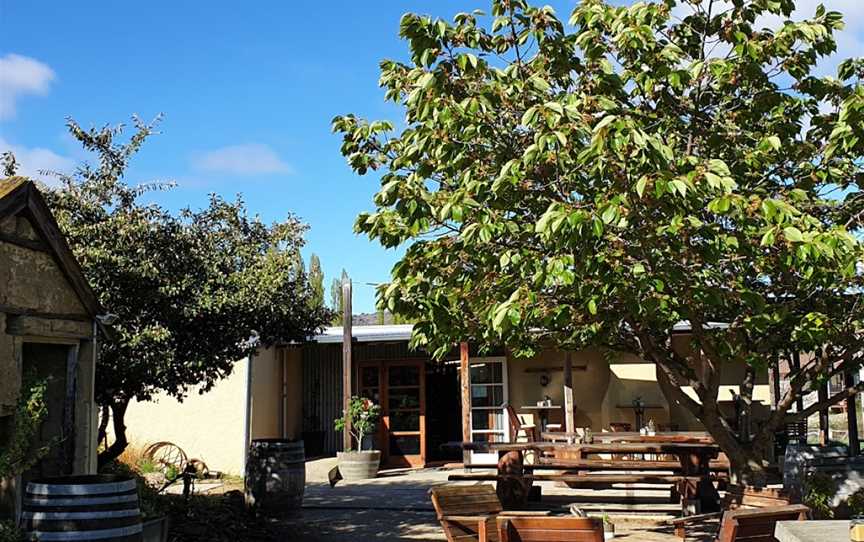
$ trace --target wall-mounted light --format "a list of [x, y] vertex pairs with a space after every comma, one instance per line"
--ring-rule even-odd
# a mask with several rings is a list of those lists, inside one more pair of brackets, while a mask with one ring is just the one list
[[546, 374], [541, 374], [540, 377], [540, 386], [545, 387], [549, 384], [550, 380], [548, 375]]

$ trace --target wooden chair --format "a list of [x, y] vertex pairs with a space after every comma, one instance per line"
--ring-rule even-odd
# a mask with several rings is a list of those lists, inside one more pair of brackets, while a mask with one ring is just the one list
[[681, 538], [685, 538], [687, 524], [703, 523], [708, 519], [719, 518], [723, 516], [724, 512], [741, 509], [747, 510], [762, 509], [776, 507], [784, 507], [791, 504], [791, 499], [788, 493], [781, 489], [767, 488], [758, 488], [747, 486], [729, 486], [721, 502], [721, 512], [695, 515], [678, 518], [667, 522], [674, 526], [675, 534]]
[[506, 515], [527, 516], [544, 516], [549, 512], [515, 511], [504, 511], [494, 486], [485, 483], [477, 485], [445, 485], [432, 487], [429, 491], [436, 515], [449, 542], [482, 542], [498, 540], [495, 522], [497, 517]]
[[604, 538], [603, 524], [601, 519], [576, 517], [552, 517], [532, 518], [498, 517], [497, 522], [498, 535], [500, 542], [551, 542], [558, 541], [579, 542], [603, 542]]
[[810, 509], [803, 504], [757, 509], [741, 509], [724, 512], [716, 542], [775, 542], [774, 532], [777, 521], [802, 521], [807, 519]]
[[504, 407], [508, 416], [510, 428], [510, 442], [516, 442], [520, 432], [524, 432], [526, 439], [530, 442], [535, 442], [539, 440], [538, 429], [536, 425], [532, 424], [524, 424], [510, 404], [505, 404]]

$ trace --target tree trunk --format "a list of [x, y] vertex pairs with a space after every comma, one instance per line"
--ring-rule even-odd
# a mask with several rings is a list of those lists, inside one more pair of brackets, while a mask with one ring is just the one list
[[732, 483], [763, 487], [767, 484], [767, 474], [766, 467], [770, 458], [773, 445], [773, 432], [767, 429], [757, 432], [752, 442], [742, 443], [733, 431], [731, 427], [721, 419], [721, 413], [716, 408], [703, 408], [697, 404], [695, 409], [692, 403], [676, 400], [671, 390], [666, 387], [675, 385], [668, 381], [661, 389], [670, 404], [677, 404], [689, 412], [702, 423], [705, 429], [729, 459]]
[[109, 405], [112, 413], [112, 426], [114, 434], [114, 442], [99, 454], [98, 459], [98, 465], [100, 469], [118, 458], [125, 450], [128, 445], [128, 441], [126, 435], [125, 416], [129, 402], [128, 398], [123, 400], [111, 402]]
[[98, 445], [104, 444], [107, 448], [107, 429], [110, 418], [109, 406], [106, 404], [100, 406], [100, 422], [98, 427], [97, 440]]

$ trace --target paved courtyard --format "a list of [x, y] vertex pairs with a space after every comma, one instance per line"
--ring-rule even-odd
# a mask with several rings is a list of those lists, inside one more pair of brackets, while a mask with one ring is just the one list
[[[286, 532], [297, 533], [286, 540], [359, 542], [369, 540], [386, 542], [400, 540], [446, 540], [436, 519], [427, 493], [430, 486], [446, 483], [450, 471], [435, 469], [384, 471], [377, 479], [360, 482], [340, 482], [332, 489], [327, 480], [327, 473], [335, 464], [335, 458], [307, 462], [307, 483], [303, 509], [296, 517], [286, 520]], [[665, 503], [667, 492], [653, 490], [612, 490], [604, 492], [576, 491], [543, 483], [543, 499], [539, 506], [564, 513], [571, 502], [577, 502], [590, 514], [609, 513], [616, 523], [617, 539], [623, 542], [681, 542], [661, 520], [674, 516], [677, 506]], [[695, 533], [688, 541], [711, 540], [705, 533]]]

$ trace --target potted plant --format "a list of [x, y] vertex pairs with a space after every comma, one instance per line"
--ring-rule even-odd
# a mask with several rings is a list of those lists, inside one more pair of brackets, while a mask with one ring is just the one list
[[349, 402], [349, 406], [343, 417], [335, 419], [334, 423], [336, 431], [345, 431], [347, 422], [350, 422], [350, 434], [357, 441], [358, 451], [348, 450], [337, 453], [339, 472], [343, 479], [350, 480], [368, 479], [376, 477], [379, 466], [381, 454], [379, 450], [362, 450], [364, 435], [373, 435], [380, 417], [381, 407], [369, 399], [364, 397], [352, 396]]
[[653, 418], [652, 418], [648, 420], [647, 429], [647, 435], [650, 436], [655, 436], [656, 434], [656, 424]]
[[603, 526], [604, 530], [604, 540], [611, 539], [615, 537], [615, 526], [611, 519], [609, 515], [604, 511], [602, 515]]

